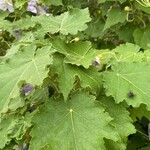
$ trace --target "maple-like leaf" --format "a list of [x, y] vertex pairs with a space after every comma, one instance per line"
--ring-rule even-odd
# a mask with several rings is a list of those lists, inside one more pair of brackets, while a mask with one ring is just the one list
[[89, 87], [93, 93], [95, 93], [100, 89], [102, 84], [101, 80], [102, 78], [100, 73], [98, 73], [95, 69], [91, 69], [93, 68], [87, 70], [83, 68], [79, 68], [79, 67], [73, 65], [67, 64], [64, 61], [64, 56], [59, 54], [55, 54], [54, 57], [54, 62], [52, 67], [54, 72], [58, 74], [58, 85], [61, 93], [62, 92], [64, 96], [65, 101], [67, 99], [68, 95], [72, 89], [75, 81], [75, 77], [78, 76], [80, 80], [81, 86], [85, 88], [85, 87]]
[[65, 55], [66, 56], [65, 58], [65, 62], [67, 63], [74, 64], [78, 66], [82, 65], [83, 67], [88, 68], [89, 68], [89, 67], [92, 63], [92, 61], [96, 55], [96, 50], [93, 49], [91, 43], [87, 41], [88, 42], [79, 42], [66, 44], [65, 42], [59, 40], [55, 40], [53, 43], [53, 46], [56, 51]]
[[48, 32], [52, 33], [53, 34], [57, 32], [59, 32], [65, 35], [68, 35], [69, 33], [75, 35], [73, 34], [77, 34], [78, 31], [82, 31], [86, 29], [87, 27], [86, 23], [90, 21], [91, 20], [88, 9], [87, 8], [85, 9], [73, 9], [72, 11], [68, 12], [66, 12], [58, 16], [55, 16], [55, 17], [51, 15], [50, 16], [46, 16], [42, 15], [42, 16], [33, 17], [31, 21], [35, 22], [41, 25], [41, 30], [40, 28], [37, 32], [42, 35], [43, 33], [43, 35]]
[[113, 58], [114, 63], [117, 62], [139, 62], [143, 61], [143, 57], [144, 57], [142, 52], [140, 52], [140, 47], [137, 45], [129, 43], [125, 43], [127, 44], [122, 44], [111, 51], [111, 54], [113, 51], [114, 55], [113, 53], [114, 60]]
[[52, 53], [51, 47], [44, 47], [36, 50], [36, 46], [32, 45], [30, 45], [26, 47], [21, 51], [19, 51], [12, 57], [5, 62], [2, 62], [0, 65], [0, 112], [4, 112], [7, 111], [8, 107], [8, 104], [12, 98], [18, 97], [20, 93], [20, 89], [19, 85], [20, 81], [24, 81], [27, 83], [33, 84], [33, 86], [37, 85], [41, 85], [43, 83], [43, 79], [47, 77], [48, 69], [46, 69], [46, 66], [51, 64], [52, 62], [52, 57], [50, 57], [50, 53]]
[[100, 105], [95, 102], [95, 97], [89, 95], [84, 92], [79, 92], [74, 94], [70, 100], [66, 103], [61, 99], [52, 99], [37, 113], [33, 119], [34, 126], [31, 132], [31, 138], [29, 150], [38, 150], [43, 149], [47, 150], [51, 149], [56, 150], [64, 150], [73, 149], [84, 150], [82, 149], [91, 150], [97, 150], [101, 149], [105, 150], [104, 142], [104, 138], [111, 139], [115, 141], [118, 140], [118, 135], [113, 131], [113, 127], [109, 125], [111, 119], [108, 114], [104, 112], [104, 108]]
[[130, 105], [134, 106], [132, 107], [138, 107], [140, 104], [145, 103], [147, 107], [149, 111], [150, 109], [150, 98], [149, 94], [150, 90], [150, 83], [149, 85], [150, 78], [149, 73], [150, 75], [150, 65], [146, 63], [137, 63], [139, 62], [133, 63], [129, 62], [131, 63], [126, 62], [126, 63], [121, 62], [112, 66], [112, 70], [110, 71], [106, 71], [104, 74], [104, 84], [106, 91], [107, 95], [112, 95], [117, 103], [121, 102], [124, 100]]
[[102, 97], [104, 98], [99, 98], [101, 103], [102, 102], [105, 105], [106, 109], [106, 110], [110, 115], [113, 119], [111, 123], [115, 127], [116, 133], [117, 131], [120, 137], [120, 140], [116, 142], [115, 142], [111, 140], [107, 140], [107, 147], [112, 150], [116, 150], [117, 149], [122, 150], [126, 150], [127, 140], [128, 136], [136, 132], [134, 125], [132, 124], [133, 122], [129, 115], [130, 115], [127, 109], [126, 110], [126, 105], [124, 103], [116, 104], [115, 101], [110, 98]]

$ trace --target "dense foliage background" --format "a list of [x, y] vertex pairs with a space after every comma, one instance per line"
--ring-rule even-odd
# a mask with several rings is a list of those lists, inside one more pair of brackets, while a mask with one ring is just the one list
[[67, 150], [150, 150], [150, 127], [149, 123], [150, 117], [150, 0], [38, 0], [40, 1], [32, 0], [28, 1], [24, 0], [0, 0], [0, 149], [5, 150]]

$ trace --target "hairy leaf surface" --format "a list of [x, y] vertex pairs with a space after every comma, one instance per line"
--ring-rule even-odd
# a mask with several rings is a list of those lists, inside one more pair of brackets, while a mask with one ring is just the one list
[[150, 92], [150, 83], [149, 85], [150, 78], [149, 74], [150, 70], [150, 66], [148, 64], [142, 63], [118, 63], [112, 67], [112, 71], [106, 71], [104, 74], [104, 85], [106, 89], [107, 95], [112, 95], [117, 103], [121, 102], [124, 100], [130, 105], [134, 106], [132, 107], [137, 107], [142, 103], [146, 104], [147, 107], [150, 111], [150, 97], [148, 93]]
[[36, 46], [30, 45], [31, 46], [27, 46], [23, 51], [20, 51], [10, 59], [5, 62], [2, 62], [0, 65], [0, 112], [7, 111], [8, 108], [8, 104], [12, 98], [19, 96], [20, 92], [19, 82], [21, 81], [25, 81], [27, 83], [33, 84], [33, 86], [37, 85], [41, 85], [43, 83], [43, 79], [47, 77], [48, 69], [46, 69], [46, 66], [52, 63], [52, 59], [50, 56], [51, 51], [51, 47], [45, 47], [36, 51]]
[[34, 126], [31, 132], [32, 138], [30, 144], [30, 150], [39, 150], [43, 149], [47, 150], [51, 149], [56, 150], [76, 149], [81, 150], [85, 149], [88, 150], [94, 150], [105, 149], [104, 142], [103, 138], [117, 140], [118, 136], [112, 129], [114, 128], [108, 124], [111, 120], [108, 114], [104, 112], [104, 108], [102, 106], [95, 104], [95, 98], [83, 92], [80, 92], [74, 95], [73, 95], [71, 99], [66, 104], [61, 100], [55, 100], [51, 99], [46, 105], [45, 107], [41, 109], [34, 119]]

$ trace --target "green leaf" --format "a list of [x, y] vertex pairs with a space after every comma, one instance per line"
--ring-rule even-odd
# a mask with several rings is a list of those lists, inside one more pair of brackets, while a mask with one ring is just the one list
[[117, 140], [118, 136], [113, 130], [112, 126], [108, 125], [111, 119], [107, 113], [105, 113], [103, 107], [95, 103], [95, 97], [89, 95], [84, 92], [78, 92], [66, 103], [59, 99], [55, 100], [51, 99], [40, 111], [33, 119], [34, 123], [34, 126], [31, 132], [32, 139], [31, 140], [29, 150], [38, 150], [43, 149], [47, 150], [51, 149], [56, 150], [76, 149], [81, 150], [85, 149], [88, 150], [97, 150], [101, 149], [105, 150], [104, 142], [104, 138], [110, 139]]
[[104, 50], [97, 51], [97, 58], [98, 56], [101, 61], [101, 64], [106, 64], [108, 66], [121, 62], [141, 62], [143, 61], [148, 62], [149, 60], [149, 55], [144, 53], [144, 55], [141, 51], [140, 53], [140, 47], [134, 44], [129, 43], [123, 44], [119, 46], [112, 50], [111, 51], [106, 49]]
[[106, 22], [103, 30], [105, 30], [111, 27], [112, 26], [113, 26], [119, 23], [124, 23], [126, 19], [126, 13], [117, 8], [112, 8], [112, 9], [108, 11]]
[[134, 107], [138, 107], [141, 103], [146, 104], [148, 110], [150, 110], [150, 95], [149, 97], [150, 87], [149, 81], [150, 79], [150, 65], [145, 63], [131, 63], [125, 62], [127, 63], [121, 63], [120, 61], [120, 63], [113, 65], [112, 70], [110, 71], [106, 71], [104, 74], [104, 84], [107, 94], [108, 95], [112, 95], [117, 103], [121, 102], [124, 100], [129, 104], [127, 105], [131, 105]]
[[[111, 1], [109, 2], [114, 1], [116, 0], [113, 0], [98, 0], [98, 3], [104, 3], [108, 1], [108, 2]], [[123, 3], [127, 0], [117, 0], [118, 1], [121, 3]]]
[[141, 120], [143, 116], [144, 117], [146, 117], [149, 121], [150, 119], [150, 111], [147, 110], [145, 105], [140, 105], [140, 107], [132, 109], [130, 111], [131, 116], [134, 122], [138, 120], [138, 119]]
[[89, 23], [88, 26], [88, 27], [85, 31], [86, 34], [91, 37], [96, 38], [97, 37], [102, 38], [104, 34], [103, 30], [104, 26], [105, 25], [103, 21], [99, 19], [95, 20], [91, 20], [93, 21]]
[[25, 0], [21, 0], [23, 1], [15, 1], [15, 8], [20, 8], [20, 9], [28, 2]]
[[26, 132], [28, 128], [30, 128], [32, 124], [31, 123], [32, 115], [28, 114], [25, 117], [21, 116], [10, 115], [6, 115], [8, 116], [6, 117], [1, 118], [0, 123], [0, 138], [3, 140], [0, 140], [0, 149], [3, 149], [5, 146], [7, 144], [13, 139], [19, 140], [23, 138], [23, 136]]
[[74, 35], [77, 34], [78, 31], [82, 31], [86, 29], [87, 27], [86, 23], [90, 21], [91, 20], [88, 9], [87, 8], [85, 9], [73, 9], [72, 11], [68, 12], [66, 12], [58, 16], [40, 16], [34, 17], [33, 16], [32, 21], [37, 23], [41, 25], [41, 29], [38, 30], [38, 33], [43, 35], [48, 32], [52, 33], [53, 34], [59, 32], [65, 35], [68, 35], [69, 33]]
[[126, 150], [127, 140], [128, 136], [136, 132], [134, 125], [132, 124], [133, 122], [129, 115], [130, 115], [128, 111], [126, 109], [126, 105], [122, 103], [121, 104], [117, 104], [110, 98], [107, 98], [105, 97], [99, 101], [101, 102], [105, 105], [106, 109], [106, 110], [110, 115], [113, 118], [112, 123], [112, 125], [115, 127], [116, 133], [117, 131], [120, 137], [120, 140], [116, 142], [112, 141], [107, 141], [107, 145], [108, 149], [115, 150], [117, 149], [122, 150]]
[[48, 69], [46, 69], [46, 66], [52, 63], [52, 58], [50, 57], [50, 53], [52, 53], [51, 47], [44, 47], [36, 51], [36, 46], [30, 45], [29, 45], [21, 51], [18, 51], [18, 53], [5, 62], [2, 62], [0, 65], [0, 112], [6, 112], [8, 108], [8, 104], [12, 98], [19, 96], [20, 92], [19, 82], [21, 81], [25, 81], [28, 83], [35, 85], [40, 85], [42, 84], [44, 79], [47, 77]]
[[71, 43], [67, 44], [62, 41], [58, 40], [54, 41], [53, 45], [55, 50], [60, 53], [64, 54], [66, 56], [65, 58], [65, 62], [67, 63], [74, 64], [78, 66], [82, 65], [83, 67], [88, 68], [89, 68], [89, 67], [92, 63], [92, 61], [96, 55], [96, 50], [93, 49], [91, 43], [87, 41], [88, 42], [82, 42], [78, 41], [80, 42]]
[[135, 43], [145, 49], [149, 49], [150, 47], [150, 28], [148, 27], [145, 29], [136, 29], [133, 34]]
[[30, 32], [28, 33], [27, 33], [20, 38], [19, 41], [14, 42], [8, 50], [7, 48], [7, 52], [6, 55], [5, 55], [1, 57], [0, 56], [0, 60], [1, 58], [3, 61], [9, 59], [10, 58], [20, 50], [22, 50], [26, 47], [30, 45], [29, 44], [33, 43], [35, 40], [35, 39], [32, 33]]
[[40, 2], [45, 4], [48, 5], [54, 5], [59, 6], [57, 5], [62, 5], [62, 0], [40, 0]]
[[118, 35], [120, 40], [122, 40], [126, 42], [134, 43], [133, 33], [136, 27], [132, 24], [126, 24], [120, 28], [118, 32], [117, 30], [116, 32]]
[[62, 55], [56, 54], [55, 54], [54, 58], [54, 62], [52, 67], [54, 72], [58, 74], [58, 84], [61, 94], [62, 92], [65, 100], [66, 100], [68, 96], [68, 95], [72, 89], [74, 85], [76, 75], [77, 76], [79, 77], [81, 86], [85, 88], [85, 87], [89, 87], [93, 93], [95, 93], [100, 90], [102, 84], [101, 81], [102, 78], [100, 73], [98, 73], [95, 69], [91, 69], [85, 70], [87, 69], [77, 67], [69, 64], [66, 64], [64, 61], [64, 57]]
[[139, 52], [140, 48], [139, 46], [134, 44], [128, 43], [124, 44], [123, 44], [119, 46], [114, 49], [113, 48], [114, 56], [114, 63], [119, 62], [139, 62], [143, 61], [144, 56], [143, 53]]

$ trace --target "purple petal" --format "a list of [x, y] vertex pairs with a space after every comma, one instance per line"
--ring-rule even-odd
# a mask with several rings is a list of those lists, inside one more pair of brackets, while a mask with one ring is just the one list
[[25, 95], [26, 96], [30, 94], [34, 89], [33, 85], [28, 83], [24, 85], [21, 90], [21, 93]]
[[37, 14], [37, 8], [35, 6], [29, 5], [28, 4], [27, 11], [31, 12], [35, 14]]
[[37, 14], [37, 1], [35, 0], [31, 0], [28, 2], [27, 11]]

